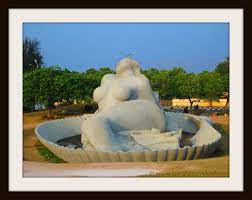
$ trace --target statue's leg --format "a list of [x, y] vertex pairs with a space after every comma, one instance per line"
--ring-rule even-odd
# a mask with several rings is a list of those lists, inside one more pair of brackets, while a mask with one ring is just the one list
[[82, 138], [86, 137], [91, 144], [96, 150], [107, 151], [117, 151], [121, 150], [120, 144], [118, 142], [116, 136], [113, 132], [111, 128], [111, 126], [109, 122], [110, 121], [105, 118], [93, 118], [85, 120], [82, 126]]

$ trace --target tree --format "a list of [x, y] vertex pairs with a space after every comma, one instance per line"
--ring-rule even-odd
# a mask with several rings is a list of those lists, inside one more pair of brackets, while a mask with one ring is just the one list
[[146, 70], [142, 70], [141, 68], [141, 73], [143, 73], [150, 81], [152, 79], [153, 75], [155, 75], [159, 73], [159, 70], [155, 68], [150, 68]]
[[69, 91], [69, 88], [67, 88], [59, 87], [59, 76], [62, 76], [65, 72], [55, 65], [54, 67], [42, 68], [29, 72], [27, 72], [24, 76], [24, 92], [23, 101], [26, 102], [32, 102], [33, 104], [38, 103], [42, 103], [48, 110], [48, 117], [51, 117], [52, 113], [52, 108], [54, 108], [54, 103], [60, 101], [67, 96], [65, 96], [65, 91]]
[[83, 74], [78, 72], [73, 72], [66, 69], [64, 69], [59, 75], [55, 76], [55, 87], [61, 92], [60, 97], [65, 100], [69, 101], [78, 100], [82, 100], [84, 97], [84, 84], [83, 86], [84, 81], [82, 80]]
[[51, 67], [41, 68], [36, 70], [24, 73], [23, 88], [23, 94], [24, 110], [34, 110], [34, 106], [38, 103], [45, 105], [48, 110], [48, 116], [51, 117], [52, 113], [52, 108], [54, 108], [54, 103], [62, 101], [63, 99], [67, 101], [79, 100], [83, 100], [87, 102], [91, 102], [92, 100], [93, 91], [99, 86], [102, 78], [105, 74], [114, 72], [108, 68], [101, 68], [100, 70], [90, 69], [86, 71], [86, 73], [77, 72], [66, 69], [62, 69], [57, 66], [53, 66]]
[[223, 61], [218, 64], [217, 65], [215, 69], [215, 72], [220, 74], [222, 76], [223, 92], [227, 94], [227, 101], [225, 106], [226, 108], [229, 104], [229, 58], [225, 58], [227, 59]]
[[194, 102], [200, 101], [201, 96], [200, 93], [200, 87], [199, 78], [197, 74], [191, 73], [185, 73], [180, 76], [177, 76], [177, 86], [179, 98], [184, 98], [188, 99], [190, 103], [190, 107], [192, 107]]
[[170, 81], [168, 81], [166, 87], [168, 91], [169, 89], [168, 97], [169, 99], [181, 97], [181, 94], [179, 90], [180, 87], [183, 82], [184, 78], [186, 74], [186, 71], [182, 68], [184, 67], [174, 67], [168, 71], [167, 79]]
[[[103, 67], [98, 70], [91, 68], [84, 72], [80, 72], [70, 71], [66, 69], [62, 69], [57, 66], [53, 66], [51, 67], [44, 67], [24, 73], [23, 79], [23, 100], [24, 110], [34, 110], [34, 106], [39, 103], [44, 105], [48, 110], [48, 116], [51, 117], [52, 112], [52, 108], [54, 108], [54, 103], [62, 101], [63, 99], [71, 102], [74, 100], [83, 100], [88, 103], [92, 102], [93, 91], [100, 86], [101, 80], [104, 75], [110, 73], [116, 73], [108, 67]], [[218, 100], [223, 94], [223, 92], [229, 92], [229, 73], [221, 74], [221, 72], [217, 70], [210, 72], [207, 71], [199, 73], [188, 73], [181, 67], [175, 67], [171, 69], [160, 70], [153, 68], [146, 70], [141, 70], [150, 81], [153, 90], [158, 92], [161, 98], [169, 99], [176, 98], [184, 98], [189, 99], [191, 108], [195, 101], [200, 101], [200, 99]]]
[[225, 107], [228, 107], [230, 98], [228, 97], [230, 97], [229, 92], [229, 74], [224, 74], [226, 75], [222, 76], [222, 80], [223, 90], [223, 94], [227, 93], [226, 94], [227, 101]]
[[181, 67], [175, 67], [169, 70], [160, 70], [153, 68], [143, 71], [143, 72], [148, 79], [149, 79], [153, 90], [157, 91], [159, 94], [161, 98], [170, 99], [175, 98], [173, 97], [179, 96], [178, 94], [177, 85], [177, 81], [178, 77], [182, 76], [187, 72]]
[[26, 37], [23, 42], [23, 71], [25, 72], [32, 71], [32, 70], [40, 68], [43, 63], [43, 57], [41, 53], [40, 45], [39, 41], [35, 39], [31, 39], [27, 37]]
[[114, 74], [115, 72], [109, 68], [107, 67], [101, 67], [99, 70], [102, 75], [109, 74]]
[[38, 93], [39, 87], [39, 81], [36, 76], [32, 72], [28, 72], [23, 75], [23, 110], [26, 111], [33, 111], [35, 110], [35, 106], [37, 102], [37, 98], [36, 98]]
[[205, 71], [199, 74], [200, 88], [200, 96], [211, 101], [212, 103], [212, 100], [218, 100], [223, 94], [223, 86], [224, 88], [222, 76], [218, 73], [214, 71], [212, 72]]
[[217, 64], [216, 69], [215, 67], [215, 72], [219, 73], [223, 76], [225, 75], [229, 75], [229, 58], [226, 58], [225, 60]]
[[168, 72], [167, 70], [163, 70], [161, 71], [157, 71], [157, 73], [153, 73], [151, 79], [150, 78], [152, 88], [153, 90], [158, 92], [161, 98], [169, 99], [169, 94], [170, 90], [169, 89], [169, 85]]

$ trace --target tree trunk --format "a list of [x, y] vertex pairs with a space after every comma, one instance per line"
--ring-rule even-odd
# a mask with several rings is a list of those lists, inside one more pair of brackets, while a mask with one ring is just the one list
[[195, 101], [190, 99], [192, 98], [188, 98], [190, 103], [190, 108], [192, 108], [194, 102]]
[[212, 100], [209, 100], [209, 104], [211, 105], [208, 106], [212, 107]]
[[52, 117], [52, 108], [50, 107], [49, 106], [48, 111], [47, 117], [50, 118]]
[[47, 117], [50, 118], [52, 117], [52, 115], [53, 103], [50, 103], [48, 109], [48, 113]]
[[35, 110], [35, 107], [36, 103], [34, 99], [32, 102], [32, 112], [36, 111]]
[[229, 105], [229, 94], [227, 97], [226, 105], [225, 103], [225, 107], [226, 109]]

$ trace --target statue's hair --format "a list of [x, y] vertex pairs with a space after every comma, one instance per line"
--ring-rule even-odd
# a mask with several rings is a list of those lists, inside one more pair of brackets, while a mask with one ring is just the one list
[[136, 75], [140, 75], [140, 66], [138, 62], [134, 60], [129, 58], [126, 58], [122, 60], [117, 63], [116, 72], [117, 75], [119, 75], [126, 69], [131, 69], [134, 73]]

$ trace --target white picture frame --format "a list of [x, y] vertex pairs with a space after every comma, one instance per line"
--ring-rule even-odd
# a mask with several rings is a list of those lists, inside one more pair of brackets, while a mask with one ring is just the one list
[[[9, 190], [12, 191], [243, 191], [243, 158], [243, 77], [243, 9], [9, 9]], [[25, 22], [153, 22], [202, 22], [206, 23], [219, 22], [229, 23], [230, 31], [230, 176], [225, 178], [118, 178], [23, 178], [23, 140], [22, 136], [23, 126], [22, 93], [22, 27]]]

